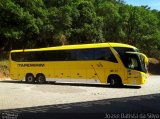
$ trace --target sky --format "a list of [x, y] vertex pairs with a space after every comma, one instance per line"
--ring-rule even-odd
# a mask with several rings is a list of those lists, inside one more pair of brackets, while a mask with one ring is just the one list
[[126, 4], [130, 4], [135, 6], [148, 5], [151, 9], [155, 9], [160, 11], [160, 0], [124, 0]]

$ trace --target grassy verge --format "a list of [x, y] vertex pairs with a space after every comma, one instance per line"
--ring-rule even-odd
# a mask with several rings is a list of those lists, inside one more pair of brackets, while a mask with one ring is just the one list
[[0, 78], [4, 78], [9, 77], [9, 61], [7, 60], [1, 60], [0, 63]]

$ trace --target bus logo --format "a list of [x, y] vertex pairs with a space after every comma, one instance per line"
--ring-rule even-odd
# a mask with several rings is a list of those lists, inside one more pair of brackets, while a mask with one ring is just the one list
[[17, 67], [44, 67], [46, 65], [44, 64], [17, 64]]

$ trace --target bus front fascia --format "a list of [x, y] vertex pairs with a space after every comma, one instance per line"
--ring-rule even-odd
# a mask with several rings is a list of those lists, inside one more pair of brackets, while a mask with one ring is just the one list
[[[138, 52], [125, 52], [128, 54], [134, 54], [142, 57], [142, 60], [140, 64], [141, 64], [141, 68], [142, 70], [141, 71], [145, 73], [147, 73], [147, 71], [148, 60], [147, 56], [145, 54]], [[118, 62], [119, 63], [125, 67], [123, 62], [122, 62], [121, 58], [115, 49], [109, 44], [110, 46], [110, 48], [116, 58]], [[143, 65], [144, 63], [144, 67]], [[140, 61], [140, 58], [139, 59]], [[142, 65], [142, 63], [143, 63], [143, 64]]]

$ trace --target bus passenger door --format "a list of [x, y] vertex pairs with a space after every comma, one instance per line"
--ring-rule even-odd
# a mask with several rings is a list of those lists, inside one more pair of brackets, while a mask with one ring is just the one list
[[92, 81], [94, 83], [105, 83], [103, 82], [104, 74], [104, 70], [103, 66], [101, 62], [99, 62], [91, 64], [91, 67], [87, 72], [88, 81], [86, 82]]
[[131, 84], [135, 85], [138, 84], [139, 75], [140, 74], [136, 71], [141, 69], [139, 69], [140, 67], [139, 68], [138, 56], [136, 54], [132, 54], [126, 53], [127, 55], [126, 60], [127, 58], [126, 62], [127, 64], [126, 65], [128, 69], [127, 73], [128, 71], [128, 83]]

